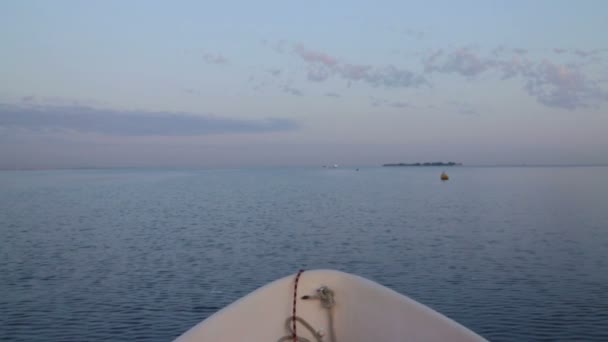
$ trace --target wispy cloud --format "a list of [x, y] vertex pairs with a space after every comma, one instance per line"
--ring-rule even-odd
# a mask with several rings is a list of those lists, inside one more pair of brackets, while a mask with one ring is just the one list
[[185, 93], [191, 95], [200, 95], [200, 91], [196, 90], [198, 89], [190, 88], [184, 88], [180, 89]]
[[403, 101], [394, 101], [386, 99], [382, 99], [374, 97], [371, 97], [371, 105], [375, 107], [386, 106], [399, 109], [406, 108], [415, 108], [415, 106], [407, 102]]
[[324, 94], [327, 97], [340, 98], [341, 96], [340, 94], [333, 92], [328, 92]]
[[[497, 76], [499, 80], [516, 80], [522, 82], [522, 90], [534, 98], [541, 104], [546, 106], [571, 110], [597, 106], [608, 101], [608, 94], [601, 86], [601, 82], [590, 77], [584, 70], [584, 65], [602, 56], [597, 56], [602, 50], [595, 49], [591, 50], [556, 48], [551, 50], [556, 54], [568, 53], [568, 58], [576, 58], [580, 64], [557, 62], [539, 58], [537, 50], [531, 50], [521, 47], [508, 47], [500, 46], [489, 51], [473, 47], [438, 49], [429, 52], [421, 60], [422, 70], [408, 69], [393, 65], [377, 65], [352, 63], [326, 52], [309, 48], [301, 44], [291, 45], [281, 40], [281, 47], [291, 46], [291, 52], [305, 63], [307, 79], [312, 82], [321, 83], [333, 78], [345, 80], [349, 88], [352, 83], [359, 82], [373, 87], [394, 88], [415, 88], [425, 85], [431, 85], [435, 74], [450, 74], [462, 76], [472, 81], [482, 75]], [[303, 96], [302, 91], [292, 87], [283, 87], [282, 90], [293, 95]], [[372, 101], [373, 105], [389, 105], [378, 101]], [[467, 110], [460, 110], [464, 112], [473, 113]]]
[[227, 58], [220, 54], [216, 53], [213, 53], [207, 52], [202, 55], [203, 60], [207, 63], [210, 64], [226, 64], [229, 62]]
[[75, 131], [83, 133], [93, 133], [117, 136], [189, 136], [232, 133], [257, 133], [293, 130], [298, 128], [297, 123], [291, 120], [274, 118], [255, 120], [232, 119], [206, 115], [207, 116], [184, 113], [133, 111], [126, 111], [106, 109], [99, 109], [81, 106], [38, 106], [4, 104], [0, 104], [0, 127], [26, 129], [37, 131], [55, 130], [64, 131]]
[[523, 48], [515, 48], [514, 47], [513, 52], [520, 55], [527, 54], [528, 52], [528, 50]]
[[576, 50], [572, 50], [572, 53], [580, 57], [584, 57], [583, 58], [595, 55], [599, 53], [599, 51], [598, 49], [590, 50], [574, 49]]
[[313, 50], [305, 48], [303, 45], [297, 44], [294, 49], [294, 52], [298, 55], [304, 60], [310, 63], [318, 63], [325, 66], [332, 68], [338, 64], [338, 59], [323, 52]]
[[426, 34], [424, 31], [406, 28], [402, 31], [404, 35], [419, 40], [425, 38]]
[[309, 66], [308, 70], [307, 75], [308, 80], [316, 82], [322, 82], [326, 80], [330, 75], [329, 69], [317, 66]]
[[555, 54], [559, 54], [570, 53], [570, 54], [581, 58], [585, 58], [593, 56], [600, 54], [606, 50], [598, 49], [592, 49], [588, 50], [582, 49], [577, 49], [557, 48], [553, 48], [552, 50]]
[[282, 72], [282, 70], [278, 68], [272, 68], [266, 71], [271, 75], [275, 77], [280, 76]]
[[575, 66], [570, 66], [558, 64], [545, 60], [524, 71], [524, 76], [527, 80], [525, 86], [526, 91], [531, 95], [536, 97], [539, 102], [551, 107], [559, 107], [572, 110], [578, 108], [589, 107], [608, 100], [608, 93], [604, 91], [600, 88], [598, 83], [590, 80]]
[[390, 102], [389, 105], [390, 106], [394, 108], [402, 108], [413, 107], [409, 103], [400, 101], [392, 101], [394, 102]]
[[416, 29], [412, 28], [401, 28], [397, 26], [391, 25], [389, 27], [388, 25], [388, 30], [392, 32], [403, 36], [409, 38], [420, 40], [424, 39], [427, 35], [427, 33], [421, 30]]
[[284, 92], [296, 96], [303, 96], [303, 92], [300, 90], [296, 88], [287, 85], [282, 88]]
[[[514, 56], [499, 58], [500, 55], [504, 55], [504, 48], [494, 50], [491, 56], [485, 56], [471, 48], [459, 48], [452, 51], [446, 52], [440, 50], [432, 52], [423, 61], [425, 71], [430, 74], [435, 73], [453, 73], [472, 79], [481, 74], [488, 72], [494, 72], [500, 74], [502, 79], [520, 78], [524, 83], [523, 89], [531, 96], [535, 97], [539, 103], [547, 106], [572, 110], [579, 108], [595, 106], [600, 103], [608, 101], [608, 93], [600, 87], [599, 82], [589, 79], [578, 64], [563, 64], [552, 62], [546, 59], [539, 61], [526, 58], [523, 53], [513, 50]], [[562, 49], [553, 49], [557, 53], [564, 53]], [[579, 54], [582, 58], [585, 54]]]
[[466, 102], [453, 100], [451, 101], [446, 101], [444, 104], [447, 109], [461, 115], [468, 116], [479, 116], [479, 112], [474, 108], [472, 104]]
[[426, 79], [421, 75], [408, 70], [399, 68], [392, 65], [380, 66], [376, 66], [346, 63], [327, 53], [310, 49], [300, 45], [295, 45], [293, 52], [308, 64], [307, 76], [309, 80], [317, 82], [323, 82], [332, 76], [336, 76], [349, 81], [358, 81], [365, 82], [373, 86], [381, 86], [393, 88], [418, 87], [427, 83]]
[[262, 39], [260, 43], [264, 46], [268, 46], [278, 53], [284, 53], [286, 48], [288, 44], [287, 41], [286, 41], [282, 39], [278, 41], [274, 42], [272, 42], [267, 39]]
[[483, 58], [476, 54], [472, 49], [466, 48], [459, 48], [445, 54], [442, 49], [434, 52], [423, 61], [425, 72], [456, 73], [468, 77], [474, 77], [487, 70], [494, 65], [494, 60], [487, 58]]
[[417, 87], [421, 85], [428, 84], [427, 80], [422, 76], [405, 69], [401, 69], [391, 65], [383, 67], [376, 68], [366, 74], [363, 80], [375, 86], [383, 86], [392, 88], [411, 87]]
[[32, 103], [36, 101], [36, 97], [33, 95], [29, 95], [27, 96], [23, 96], [21, 99], [22, 102], [25, 103]]

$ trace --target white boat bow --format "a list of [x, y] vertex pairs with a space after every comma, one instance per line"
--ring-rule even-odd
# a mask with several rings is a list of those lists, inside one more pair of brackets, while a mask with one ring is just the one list
[[[296, 322], [298, 341], [352, 342], [425, 341], [486, 341], [482, 337], [443, 315], [397, 292], [359, 276], [332, 270], [315, 270], [303, 272], [296, 283], [296, 275], [288, 276], [265, 285], [214, 314], [177, 338], [179, 342], [225, 341], [251, 341], [255, 342], [286, 341], [293, 341], [292, 326], [293, 307], [295, 302], [296, 315], [309, 324], [313, 331], [309, 331], [301, 321]], [[320, 291], [326, 291], [326, 296], [331, 296], [334, 302], [328, 304], [329, 299], [319, 300]], [[297, 295], [294, 302], [294, 288], [297, 283]], [[302, 296], [310, 296], [304, 300]]]

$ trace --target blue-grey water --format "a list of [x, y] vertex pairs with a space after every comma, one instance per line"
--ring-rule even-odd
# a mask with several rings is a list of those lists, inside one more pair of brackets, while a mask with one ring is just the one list
[[362, 168], [359, 172], [349, 169], [297, 168], [236, 170], [90, 170], [0, 172], [0, 339], [19, 341], [74, 341], [131, 340], [168, 341], [235, 299], [272, 280], [295, 272], [300, 268], [332, 268], [362, 275], [410, 296], [495, 341], [561, 340], [566, 341], [608, 341], [608, 167], [477, 168], [457, 167], [448, 169], [451, 179], [441, 183], [438, 168]]

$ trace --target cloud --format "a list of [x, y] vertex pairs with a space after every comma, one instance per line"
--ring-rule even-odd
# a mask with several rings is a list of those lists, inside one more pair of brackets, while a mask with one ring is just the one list
[[308, 80], [319, 82], [325, 81], [329, 76], [329, 71], [326, 69], [321, 67], [311, 66], [310, 66], [307, 72], [307, 76]]
[[532, 62], [525, 58], [517, 56], [513, 56], [512, 58], [504, 60], [495, 60], [489, 63], [499, 71], [503, 73], [501, 79], [507, 79], [522, 75], [527, 75], [529, 69], [533, 66]]
[[263, 45], [270, 45], [272, 49], [276, 52], [281, 54], [284, 53], [285, 49], [288, 44], [286, 40], [281, 39], [275, 43], [269, 43], [269, 42], [265, 40], [263, 41]]
[[390, 65], [385, 67], [375, 69], [365, 74], [363, 80], [375, 86], [396, 87], [416, 87], [428, 83], [425, 78], [408, 70], [402, 69]]
[[419, 40], [423, 39], [426, 35], [427, 34], [423, 31], [412, 29], [407, 29], [407, 28], [403, 30], [403, 34], [406, 36], [411, 37], [415, 39]]
[[340, 94], [333, 92], [328, 92], [324, 94], [326, 95], [324, 96], [336, 98], [340, 98], [341, 96]]
[[[493, 49], [491, 56], [485, 56], [469, 48], [459, 48], [449, 52], [435, 51], [423, 60], [424, 69], [428, 73], [453, 73], [472, 79], [483, 73], [490, 72], [498, 72], [502, 79], [518, 78], [523, 80], [523, 89], [531, 96], [535, 97], [539, 103], [547, 106], [571, 110], [593, 106], [608, 100], [608, 94], [599, 86], [599, 82], [587, 78], [579, 66], [572, 64], [567, 65], [554, 63], [548, 60], [535, 61], [525, 57], [523, 52], [513, 48], [511, 58], [498, 58], [508, 50], [503, 48]], [[578, 53], [578, 57], [585, 57], [597, 52], [597, 49]], [[554, 53], [564, 53], [564, 49], [554, 49]]]
[[386, 99], [382, 99], [374, 97], [371, 97], [371, 105], [375, 107], [385, 106], [389, 106], [389, 107], [401, 109], [404, 108], [413, 108], [416, 107], [409, 103], [402, 101], [391, 101]]
[[421, 30], [418, 30], [413, 28], [401, 27], [401, 28], [396, 26], [390, 25], [386, 28], [390, 31], [403, 36], [406, 37], [418, 40], [420, 40], [424, 39], [427, 35], [427, 33]]
[[573, 50], [572, 53], [580, 57], [584, 58], [595, 55], [595, 54], [599, 53], [599, 50], [596, 49], [592, 50], [587, 50], [575, 49], [577, 50]]
[[408, 103], [400, 101], [389, 102], [389, 106], [396, 108], [402, 108], [413, 107]]
[[336, 58], [329, 55], [325, 53], [308, 49], [303, 46], [299, 44], [294, 47], [294, 52], [307, 62], [311, 63], [315, 63], [326, 66], [331, 68], [331, 67], [335, 66], [338, 62]]
[[289, 94], [297, 96], [303, 96], [303, 92], [300, 90], [296, 88], [289, 86], [287, 86], [287, 85], [283, 87], [283, 91]]
[[555, 48], [554, 48], [551, 50], [556, 54], [560, 54], [569, 53], [573, 55], [581, 58], [585, 58], [599, 55], [608, 50], [606, 49], [592, 49], [588, 50], [580, 49]]
[[299, 44], [294, 47], [294, 53], [308, 64], [307, 77], [310, 81], [318, 82], [322, 82], [328, 79], [332, 76], [336, 76], [348, 81], [361, 81], [373, 86], [381, 86], [393, 88], [413, 87], [417, 87], [428, 83], [425, 78], [421, 75], [408, 70], [399, 68], [392, 65], [374, 67], [370, 65], [352, 64], [340, 61], [339, 59], [324, 52], [309, 49]]
[[491, 54], [495, 57], [498, 57], [503, 55], [507, 50], [508, 49], [503, 46], [499, 46], [491, 50]]
[[387, 103], [388, 101], [388, 100], [376, 98], [375, 97], [371, 97], [371, 106], [375, 107], [379, 107]]
[[[524, 48], [498, 47], [486, 52], [478, 48], [470, 47], [431, 50], [422, 60], [422, 68], [421, 72], [392, 65], [375, 65], [351, 63], [325, 52], [308, 48], [301, 44], [293, 45], [292, 53], [306, 63], [306, 76], [310, 82], [324, 82], [332, 78], [345, 80], [348, 88], [356, 81], [374, 87], [395, 88], [414, 88], [431, 84], [433, 75], [442, 74], [454, 74], [473, 80], [482, 75], [498, 76], [502, 80], [511, 79], [521, 82], [523, 90], [538, 101], [542, 105], [569, 110], [594, 106], [608, 101], [606, 93], [600, 86], [601, 82], [588, 77], [583, 70], [583, 65], [565, 65], [535, 58], [535, 54]], [[568, 52], [581, 59], [598, 54], [602, 50], [572, 50], [554, 47], [553, 52], [557, 54]], [[286, 87], [283, 90], [294, 95], [303, 95], [298, 89]], [[372, 106], [389, 105], [386, 103], [372, 100]], [[459, 111], [464, 114], [476, 114], [472, 111], [463, 109]]]
[[472, 104], [466, 102], [458, 101], [446, 101], [444, 104], [450, 109], [454, 111], [458, 114], [466, 116], [479, 116], [479, 112], [474, 108]]
[[277, 68], [275, 68], [267, 70], [268, 73], [275, 77], [280, 76], [282, 72], [282, 70]]
[[23, 96], [21, 99], [22, 102], [27, 103], [31, 103], [36, 101], [36, 97], [33, 95], [29, 95], [27, 96]]
[[468, 116], [479, 116], [479, 114], [475, 109], [471, 108], [460, 108], [457, 112], [458, 114]]
[[493, 59], [488, 58], [484, 58], [475, 53], [472, 49], [466, 48], [458, 48], [451, 52], [444, 54], [442, 50], [436, 51], [423, 61], [425, 71], [429, 73], [433, 72], [448, 73], [456, 73], [468, 77], [474, 77], [484, 72], [494, 65]]
[[598, 83], [588, 80], [582, 72], [575, 66], [571, 66], [556, 64], [545, 60], [526, 71], [525, 75], [527, 79], [525, 86], [526, 91], [532, 96], [535, 96], [540, 103], [552, 107], [558, 107], [572, 110], [578, 108], [583, 108], [596, 105], [601, 102], [608, 101], [608, 93], [604, 91], [599, 87]]
[[232, 133], [257, 133], [293, 130], [299, 127], [293, 120], [273, 118], [258, 120], [231, 119], [214, 116], [205, 116], [186, 113], [131, 111], [126, 111], [106, 109], [99, 109], [81, 106], [33, 106], [6, 104], [0, 104], [0, 127], [10, 128], [25, 129], [36, 131], [75, 131], [83, 133], [94, 133], [115, 136], [190, 136]]
[[431, 52], [429, 56], [424, 59], [423, 63], [425, 68], [425, 72], [430, 72], [434, 70], [434, 67], [436, 62], [444, 53], [443, 49], [438, 49], [436, 50]]
[[182, 88], [181, 90], [185, 93], [191, 95], [199, 95], [200, 93], [199, 91], [193, 88]]
[[368, 73], [372, 70], [372, 67], [368, 65], [362, 65], [344, 64], [339, 67], [338, 72], [343, 78], [354, 81], [365, 79], [368, 77]]
[[229, 62], [227, 58], [220, 54], [210, 53], [204, 53], [202, 57], [205, 62], [209, 64], [226, 64]]
[[406, 28], [402, 30], [400, 30], [393, 28], [392, 30], [402, 34], [403, 36], [411, 38], [418, 40], [421, 40], [425, 38], [427, 34], [423, 31], [409, 28]]
[[513, 52], [520, 55], [525, 54], [529, 53], [527, 49], [519, 48], [515, 48], [514, 47]]

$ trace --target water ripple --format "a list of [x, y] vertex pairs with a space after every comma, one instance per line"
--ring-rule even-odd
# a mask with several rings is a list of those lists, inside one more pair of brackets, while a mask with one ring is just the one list
[[440, 183], [435, 169], [364, 169], [360, 171], [315, 169], [192, 171], [73, 171], [0, 173], [0, 233], [3, 237], [0, 247], [0, 340], [35, 341], [169, 340], [232, 301], [267, 282], [303, 268], [335, 268], [365, 276], [404, 293], [444, 313], [494, 341], [532, 340], [608, 341], [608, 275], [605, 258], [608, 253], [608, 185], [605, 168], [460, 168], [451, 170], [451, 182]]

